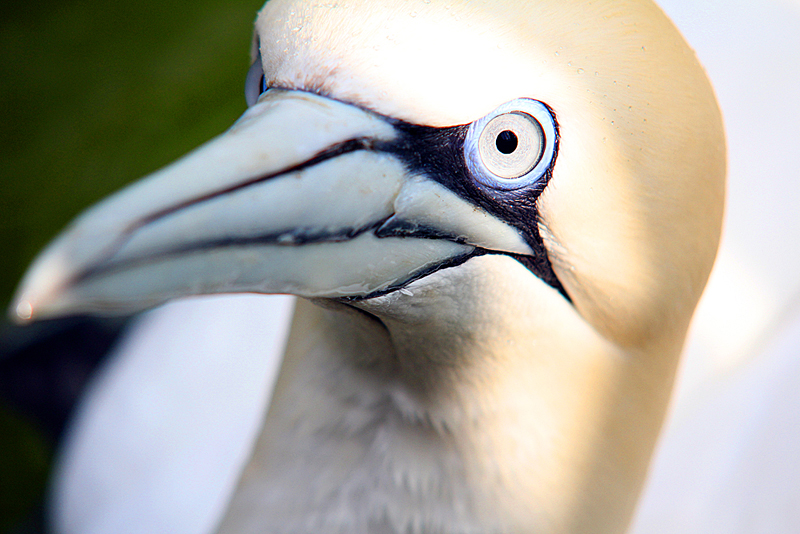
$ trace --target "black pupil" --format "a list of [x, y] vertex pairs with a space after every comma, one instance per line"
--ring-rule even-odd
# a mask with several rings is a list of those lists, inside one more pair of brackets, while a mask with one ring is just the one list
[[496, 140], [496, 146], [499, 151], [504, 154], [511, 154], [518, 147], [518, 139], [515, 133], [509, 130], [505, 130], [500, 132]]

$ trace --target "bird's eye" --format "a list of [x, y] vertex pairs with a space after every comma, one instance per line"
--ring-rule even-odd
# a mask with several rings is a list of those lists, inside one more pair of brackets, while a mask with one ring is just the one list
[[468, 167], [475, 179], [482, 185], [493, 189], [512, 190], [519, 189], [535, 183], [545, 175], [553, 160], [556, 137], [556, 128], [555, 121], [549, 109], [541, 102], [530, 99], [517, 99], [501, 106], [488, 115], [470, 125], [464, 148]]
[[245, 86], [245, 96], [248, 107], [253, 106], [257, 101], [260, 95], [267, 90], [266, 79], [263, 69], [260, 52], [249, 69], [246, 77]]

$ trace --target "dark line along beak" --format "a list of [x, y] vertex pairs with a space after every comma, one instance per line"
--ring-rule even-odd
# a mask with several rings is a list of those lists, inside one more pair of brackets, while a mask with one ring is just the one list
[[273, 89], [264, 94], [228, 131], [178, 161], [114, 195], [84, 213], [40, 255], [24, 279], [12, 304], [12, 315], [18, 320], [82, 313], [132, 313], [184, 295], [237, 292], [286, 293], [308, 297], [361, 298], [395, 289], [437, 268], [461, 262], [480, 248], [524, 255], [531, 251], [518, 231], [424, 176], [412, 173], [397, 156], [373, 147], [390, 144], [399, 135], [391, 121], [363, 109], [313, 94]]

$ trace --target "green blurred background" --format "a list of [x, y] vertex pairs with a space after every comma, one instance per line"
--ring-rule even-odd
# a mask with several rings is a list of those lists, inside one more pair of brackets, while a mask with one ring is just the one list
[[[249, 63], [252, 23], [263, 0], [141, 0], [129, 4], [93, 0], [56, 2], [16, 3], [6, 6], [0, 21], [0, 259], [0, 304], [5, 310], [18, 281], [37, 252], [81, 210], [124, 185], [164, 165], [226, 129], [244, 111], [243, 82]], [[40, 506], [54, 446], [32, 417], [0, 402], [0, 532], [33, 532], [38, 528], [30, 518]], [[0, 346], [9, 346], [22, 332], [9, 324], [4, 315], [0, 322]]]

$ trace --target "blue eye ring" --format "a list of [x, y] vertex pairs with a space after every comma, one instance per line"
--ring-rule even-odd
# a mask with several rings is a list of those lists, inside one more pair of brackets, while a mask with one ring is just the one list
[[260, 95], [264, 93], [268, 88], [266, 82], [266, 78], [263, 69], [260, 53], [259, 53], [250, 67], [247, 73], [245, 83], [245, 97], [248, 107], [253, 106], [257, 101]]
[[554, 158], [557, 133], [555, 118], [549, 108], [539, 100], [520, 98], [503, 104], [487, 115], [471, 124], [467, 133], [464, 148], [464, 153], [468, 169], [479, 185], [495, 190], [511, 191], [528, 187], [537, 183], [544, 177]]

